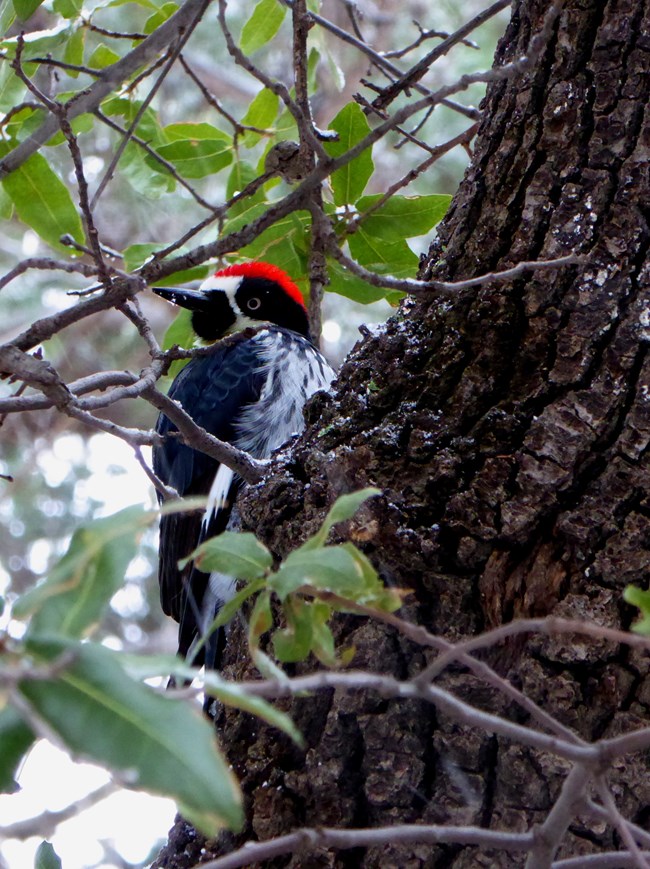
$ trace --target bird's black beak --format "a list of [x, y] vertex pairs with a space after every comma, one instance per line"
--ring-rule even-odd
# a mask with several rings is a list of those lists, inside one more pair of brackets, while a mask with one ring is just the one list
[[177, 305], [193, 311], [206, 309], [207, 296], [203, 291], [186, 288], [164, 287], [152, 287], [153, 292], [165, 299]]
[[236, 321], [236, 315], [225, 292], [219, 289], [211, 289], [205, 290], [197, 289], [166, 287], [152, 287], [153, 292], [167, 300], [192, 312], [192, 326], [197, 335], [204, 341], [213, 342], [224, 336]]

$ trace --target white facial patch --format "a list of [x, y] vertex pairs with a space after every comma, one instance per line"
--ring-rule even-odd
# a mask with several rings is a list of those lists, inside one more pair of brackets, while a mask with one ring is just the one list
[[250, 318], [240, 308], [235, 297], [238, 290], [244, 278], [243, 276], [225, 276], [213, 275], [205, 280], [198, 289], [202, 292], [221, 291], [227, 296], [231, 308], [236, 317], [236, 321], [228, 331], [233, 332], [241, 331], [246, 328], [254, 328], [259, 326], [262, 320]]

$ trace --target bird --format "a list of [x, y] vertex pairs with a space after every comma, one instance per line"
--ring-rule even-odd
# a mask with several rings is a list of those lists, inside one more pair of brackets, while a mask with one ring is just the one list
[[[214, 273], [196, 289], [152, 287], [156, 295], [191, 311], [191, 324], [199, 345], [215, 345], [212, 353], [194, 356], [174, 379], [168, 394], [207, 432], [263, 460], [304, 428], [303, 407], [316, 391], [328, 389], [335, 373], [312, 341], [306, 307], [300, 290], [286, 272], [271, 263], [256, 261], [228, 266]], [[158, 478], [181, 497], [208, 496], [204, 513], [181, 512], [162, 515], [160, 522], [158, 577], [162, 610], [178, 622], [178, 655], [189, 663], [212, 670], [219, 669], [227, 632], [222, 629], [206, 635], [219, 610], [235, 595], [236, 577], [220, 573], [205, 574], [190, 563], [181, 569], [177, 564], [206, 539], [228, 529], [237, 530], [236, 496], [243, 483], [240, 477], [224, 464], [183, 443], [176, 435], [176, 426], [161, 412], [155, 428], [159, 438], [153, 450], [153, 471]], [[219, 342], [227, 335], [244, 332], [233, 340]]]

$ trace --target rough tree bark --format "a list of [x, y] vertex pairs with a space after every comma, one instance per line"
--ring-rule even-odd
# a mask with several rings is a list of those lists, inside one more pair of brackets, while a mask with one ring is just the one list
[[[568, 0], [548, 42], [530, 70], [489, 86], [474, 158], [420, 275], [457, 280], [529, 260], [580, 252], [587, 264], [461, 291], [452, 301], [408, 301], [382, 331], [360, 342], [342, 369], [337, 393], [310, 408], [310, 427], [291, 454], [263, 486], [249, 491], [241, 506], [245, 522], [281, 556], [313, 530], [336, 495], [371, 484], [384, 491], [346, 531], [371, 557], [387, 582], [413, 590], [404, 615], [454, 640], [520, 616], [553, 614], [591, 618], [605, 625], [629, 626], [632, 614], [620, 598], [627, 582], [642, 583], [650, 567], [648, 442], [650, 438], [648, 342], [650, 338], [649, 260], [650, 0]], [[219, 722], [223, 742], [248, 798], [249, 825], [242, 837], [270, 838], [302, 825], [369, 826], [400, 822], [467, 823], [522, 831], [546, 817], [567, 769], [557, 760], [494, 736], [460, 727], [424, 704], [384, 700], [373, 695], [325, 695], [295, 701], [291, 709], [310, 746], [304, 755], [248, 716], [229, 712]], [[502, 647], [490, 660], [545, 708], [589, 741], [647, 724], [650, 685], [648, 659], [623, 647], [566, 638], [536, 638]], [[297, 855], [276, 865], [390, 867], [520, 865], [524, 858], [460, 847], [395, 846], [364, 851]], [[386, 626], [347, 616], [338, 623], [339, 640], [357, 647], [355, 666], [405, 677], [422, 669], [424, 654]], [[650, 801], [648, 758], [633, 756], [615, 769], [616, 795], [629, 817], [645, 825]], [[520, 0], [497, 52], [497, 66], [524, 55], [548, 8], [547, 0]], [[220, 852], [178, 823], [160, 866], [182, 867]], [[574, 825], [561, 854], [581, 854], [616, 845], [615, 832], [586, 820]], [[526, 719], [466, 673], [451, 671], [446, 681], [480, 706]], [[241, 654], [232, 648], [228, 676], [250, 674]]]

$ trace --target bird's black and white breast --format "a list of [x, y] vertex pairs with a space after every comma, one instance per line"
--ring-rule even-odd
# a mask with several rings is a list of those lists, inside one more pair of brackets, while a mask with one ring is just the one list
[[262, 331], [252, 338], [257, 347], [259, 364], [257, 370], [263, 384], [258, 400], [244, 408], [235, 423], [236, 435], [235, 444], [257, 458], [265, 458], [304, 428], [303, 410], [305, 403], [316, 392], [329, 386], [334, 376], [334, 372], [323, 357], [310, 342], [293, 332], [276, 328]]
[[[329, 386], [335, 374], [324, 358], [307, 339], [290, 330], [269, 326], [249, 338], [220, 349], [213, 354], [191, 360], [174, 382], [170, 397], [181, 404], [197, 424], [220, 439], [234, 444], [257, 458], [266, 458], [304, 428], [303, 408], [306, 402], [314, 393]], [[196, 571], [186, 572], [184, 580], [177, 566], [178, 560], [187, 556], [202, 540], [227, 528], [240, 480], [228, 467], [180, 442], [174, 435], [175, 426], [162, 414], [156, 429], [166, 440], [154, 450], [154, 469], [164, 482], [177, 490], [180, 495], [208, 495], [208, 502], [203, 518], [186, 512], [162, 517], [159, 574], [163, 609], [181, 623], [182, 647], [187, 651], [196, 622], [210, 621], [216, 605], [232, 597], [234, 578], [216, 573], [209, 577]], [[187, 611], [189, 594], [195, 597], [194, 616]]]

